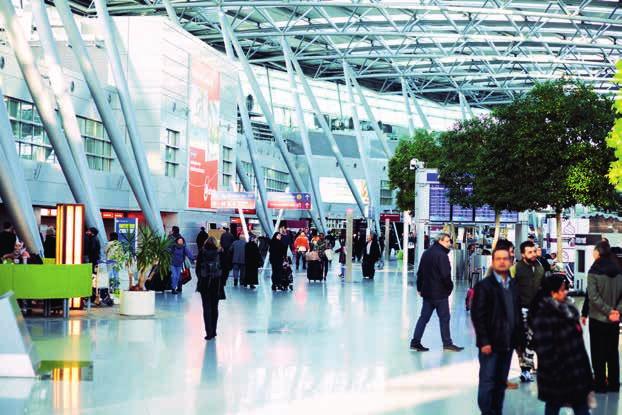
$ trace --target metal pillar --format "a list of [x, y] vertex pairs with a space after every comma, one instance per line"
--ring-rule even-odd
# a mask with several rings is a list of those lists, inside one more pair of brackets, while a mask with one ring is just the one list
[[295, 106], [297, 121], [300, 131], [301, 140], [306, 161], [309, 173], [313, 200], [318, 212], [320, 222], [322, 226], [321, 232], [326, 233], [325, 217], [320, 196], [319, 184], [315, 180], [316, 176], [314, 173], [311, 147], [308, 134], [308, 130], [305, 122], [295, 73], [293, 68], [289, 59], [285, 59], [286, 67], [288, 73], [291, 91]]
[[406, 82], [403, 78], [401, 79], [402, 93], [405, 103], [405, 107], [408, 120], [408, 124], [409, 134], [412, 138], [415, 133], [415, 128], [413, 120], [413, 116], [410, 104], [410, 100], [406, 84]]
[[124, 72], [114, 34], [115, 28], [106, 6], [106, 0], [95, 0], [95, 4], [99, 21], [100, 21], [110, 65], [117, 89], [122, 111], [125, 119], [130, 141], [142, 186], [150, 206], [155, 216], [156, 224], [162, 232], [164, 228], [162, 221], [158, 202], [154, 192], [153, 182], [144, 150], [144, 143], [140, 136], [135, 114], [136, 112], [130, 96], [129, 87]]
[[390, 219], [386, 217], [385, 222], [385, 235], [384, 233], [385, 241], [385, 253], [384, 251], [385, 261], [387, 265], [388, 265], [390, 258], [391, 245], [391, 241], [390, 234], [391, 236], [390, 227]]
[[411, 220], [410, 211], [403, 211], [403, 236], [402, 251], [403, 255], [402, 264], [402, 273], [403, 281], [407, 280], [408, 268], [409, 262], [408, 258], [410, 226], [411, 226]]
[[[3, 101], [0, 105], [0, 197], [19, 236], [29, 251], [43, 256], [43, 245], [39, 233], [27, 185], [15, 146], [15, 142], [6, 106]], [[0, 88], [0, 96], [4, 96], [1, 86]]]
[[352, 209], [347, 209], [346, 216], [346, 258], [345, 275], [344, 277], [346, 282], [352, 282], [352, 267], [353, 245], [353, 213]]
[[162, 3], [165, 7], [168, 16], [171, 21], [176, 24], [180, 26], [179, 18], [176, 14], [175, 10], [169, 0], [162, 0]]
[[465, 97], [462, 93], [459, 93], [459, 99], [462, 118], [463, 122], [469, 119], [474, 117], [474, 115], [471, 108], [468, 103], [468, 102]]
[[[251, 67], [229, 23], [226, 19], [222, 10], [220, 10], [219, 14], [222, 31], [226, 32], [238, 56], [238, 60], [251, 86], [264, 115], [273, 133], [275, 140], [294, 183], [298, 191], [304, 192], [305, 188], [301, 177], [297, 170], [293, 160], [290, 155], [285, 142], [280, 131], [277, 127], [272, 113], [268, 104], [265, 99]], [[319, 230], [322, 226], [316, 219], [312, 217], [314, 223]]]
[[325, 119], [318, 103], [308, 83], [302, 70], [294, 56], [285, 38], [286, 37], [282, 37], [281, 42], [283, 49], [286, 62], [289, 60], [294, 67], [298, 75], [308, 99], [312, 106], [316, 115], [329, 142], [330, 147], [338, 163], [340, 169], [354, 197], [362, 215], [366, 217], [364, 204], [359, 192], [345, 166], [345, 162], [330, 128]]
[[[376, 203], [380, 204], [380, 200], [375, 198], [372, 189], [372, 180], [369, 172], [368, 163], [368, 158], [366, 154], [360, 121], [358, 115], [358, 110], [352, 85], [346, 73], [347, 69], [345, 60], [343, 61], [344, 71], [344, 77], [350, 101], [352, 115], [355, 131], [356, 141], [365, 178], [368, 184], [368, 189], [370, 201], [370, 210], [372, 210], [372, 206]], [[377, 235], [380, 236], [379, 213], [377, 211], [374, 215], [375, 230]]]
[[344, 59], [343, 63], [344, 71], [344, 76], [349, 76], [353, 86], [357, 91], [364, 109], [367, 115], [368, 119], [372, 126], [381, 144], [387, 159], [391, 158], [393, 154], [388, 145], [386, 137], [382, 131], [381, 131], [379, 126], [372, 111], [354, 74], [348, 63]]
[[[250, 183], [243, 167], [240, 160], [236, 156], [236, 171], [244, 190], [248, 192], [252, 192], [252, 187]], [[257, 215], [263, 229], [268, 232], [271, 227], [270, 222], [266, 217], [261, 214]], [[258, 214], [260, 211], [258, 209]]]
[[[241, 83], [238, 76], [237, 89], [236, 88], [237, 97], [237, 103], [243, 126], [243, 132], [249, 152], [249, 155], [254, 173], [258, 191], [262, 202], [259, 204], [258, 215], [263, 215], [265, 223], [271, 223], [269, 212], [267, 208], [267, 194], [263, 170], [258, 161], [256, 156], [258, 152], [256, 149], [250, 116], [246, 105]], [[227, 55], [231, 60], [235, 61], [234, 51], [227, 33], [223, 30], [223, 39]], [[269, 229], [265, 228], [267, 233]]]
[[80, 66], [81, 70], [102, 120], [122, 169], [150, 228], [155, 232], [159, 233], [163, 232], [163, 228], [161, 218], [157, 218], [150, 205], [137, 172], [137, 166], [129, 155], [124, 136], [120, 132], [118, 128], [118, 122], [113, 113], [98, 78], [93, 69], [92, 62], [66, 0], [56, 0], [55, 4], [71, 46], [73, 52]]
[[80, 185], [86, 199], [80, 203], [85, 203], [85, 214], [87, 224], [100, 230], [98, 238], [102, 247], [106, 245], [107, 239], [104, 225], [97, 200], [93, 192], [94, 188], [90, 181], [88, 165], [84, 149], [84, 144], [78, 123], [72, 99], [65, 83], [60, 56], [56, 44], [43, 0], [32, 0], [32, 12], [41, 44], [45, 52], [44, 56], [48, 67], [51, 87], [57, 103], [62, 125], [76, 169], [76, 173], [70, 172], [71, 175], [77, 174], [84, 185]]
[[412, 92], [409, 87], [407, 82], [405, 81], [403, 85], [405, 86], [407, 90], [413, 98], [413, 103], [424, 129], [428, 131], [432, 130], [431, 129], [431, 126], [427, 117], [427, 116], [421, 107], [421, 106], [417, 98]]

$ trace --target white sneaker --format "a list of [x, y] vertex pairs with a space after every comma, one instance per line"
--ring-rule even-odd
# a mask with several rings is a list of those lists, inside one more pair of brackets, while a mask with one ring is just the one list
[[522, 383], [527, 383], [535, 381], [530, 371], [523, 371], [520, 376], [520, 379]]

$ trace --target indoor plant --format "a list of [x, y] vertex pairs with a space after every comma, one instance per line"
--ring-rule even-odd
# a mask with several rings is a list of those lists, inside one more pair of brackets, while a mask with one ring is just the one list
[[129, 282], [127, 290], [121, 291], [121, 298], [120, 313], [126, 315], [153, 315], [155, 311], [155, 292], [146, 290], [145, 283], [154, 277], [157, 268], [168, 270], [171, 264], [171, 241], [166, 236], [155, 233], [149, 227], [139, 226], [138, 231], [138, 241], [137, 245], [133, 242], [136, 235], [128, 237], [126, 241], [115, 241], [111, 243], [107, 250], [108, 259], [115, 261], [114, 267], [118, 270], [124, 267], [127, 271]]

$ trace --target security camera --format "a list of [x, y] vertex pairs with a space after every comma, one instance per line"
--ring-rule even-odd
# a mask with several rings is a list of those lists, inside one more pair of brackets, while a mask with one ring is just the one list
[[424, 163], [415, 158], [414, 158], [410, 160], [410, 170], [415, 170], [421, 169], [424, 167]]

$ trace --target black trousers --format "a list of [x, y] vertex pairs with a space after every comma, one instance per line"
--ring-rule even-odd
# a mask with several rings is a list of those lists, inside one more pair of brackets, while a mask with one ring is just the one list
[[618, 389], [620, 385], [620, 371], [618, 345], [619, 339], [619, 325], [614, 323], [606, 323], [593, 319], [589, 319], [589, 326], [592, 366], [594, 373], [596, 388], [605, 388], [606, 386], [610, 388]]
[[218, 304], [219, 300], [218, 295], [214, 295], [207, 292], [200, 292], [201, 296], [203, 308], [203, 316], [205, 328], [206, 336], [208, 337], [212, 337], [216, 335], [217, 324], [218, 316]]

